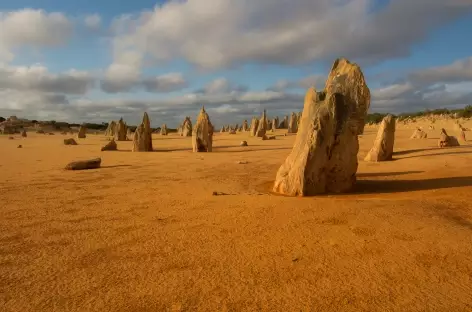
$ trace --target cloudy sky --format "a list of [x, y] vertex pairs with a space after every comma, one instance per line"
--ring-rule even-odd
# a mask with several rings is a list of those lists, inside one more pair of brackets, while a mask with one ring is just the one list
[[271, 117], [302, 109], [304, 92], [311, 85], [322, 86], [334, 59], [343, 56], [361, 65], [372, 93], [371, 112], [402, 112], [445, 107], [452, 108], [472, 104], [472, 0], [185, 0], [160, 1], [144, 0], [123, 1], [107, 0], [1, 0], [0, 8], [0, 116], [18, 115], [25, 118], [77, 122], [101, 122], [122, 117], [134, 125], [147, 110], [155, 127], [163, 123], [175, 126], [187, 115], [194, 117], [203, 104], [216, 125], [248, 119], [266, 109]]

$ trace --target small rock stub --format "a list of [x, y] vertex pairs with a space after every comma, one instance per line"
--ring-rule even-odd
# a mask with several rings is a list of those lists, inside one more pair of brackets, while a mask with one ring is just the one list
[[85, 125], [81, 125], [79, 129], [77, 137], [83, 139], [81, 138], [86, 138], [86, 131], [87, 129]]
[[95, 169], [100, 168], [101, 164], [101, 158], [95, 158], [95, 159], [76, 161], [72, 162], [66, 165], [65, 169], [68, 170], [82, 170]]
[[106, 144], [106, 145], [101, 148], [101, 151], [116, 151], [117, 149], [117, 144], [113, 138], [111, 141]]
[[74, 140], [76, 139], [70, 138], [66, 139], [63, 140], [65, 146], [66, 145], [78, 145], [78, 143]]
[[438, 146], [441, 148], [448, 147], [455, 147], [460, 146], [458, 139], [454, 136], [449, 136], [444, 128], [441, 131], [440, 138], [438, 142]]
[[417, 128], [414, 132], [410, 138], [411, 139], [426, 139], [427, 137], [427, 133], [421, 129], [419, 128]]

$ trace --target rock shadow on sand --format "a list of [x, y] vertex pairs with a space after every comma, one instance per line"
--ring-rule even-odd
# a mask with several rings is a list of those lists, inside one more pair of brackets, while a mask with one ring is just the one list
[[395, 193], [415, 191], [423, 191], [450, 188], [472, 186], [472, 176], [464, 176], [462, 177], [451, 177], [427, 179], [419, 180], [421, 179], [409, 180], [366, 180], [362, 179], [358, 180], [353, 191], [345, 194], [366, 194], [370, 193], [374, 194], [385, 193]]
[[367, 179], [370, 177], [382, 177], [421, 173], [420, 171], [410, 171], [406, 172], [369, 173], [363, 174], [358, 174], [358, 179], [352, 191], [344, 193], [329, 193], [310, 196], [296, 197], [281, 195], [272, 191], [274, 181], [267, 181], [260, 184], [256, 187], [257, 192], [278, 196], [297, 198], [311, 198], [331, 196], [347, 196], [373, 194], [384, 194], [399, 193], [415, 191], [425, 191], [451, 188], [472, 186], [472, 176], [471, 176], [436, 178], [430, 179], [392, 180], [378, 180], [380, 179], [371, 180]]
[[[432, 151], [446, 151], [447, 149], [436, 147], [430, 147], [432, 148], [415, 149], [400, 151], [394, 152], [393, 155], [394, 156], [408, 155], [410, 154], [423, 152]], [[443, 155], [454, 154], [457, 152], [447, 152], [443, 153], [431, 154], [421, 155], [423, 156], [436, 155]], [[471, 153], [472, 151], [472, 147], [467, 145], [465, 146], [464, 145], [460, 146], [454, 147], [454, 149], [471, 149]], [[462, 153], [469, 153], [467, 152], [459, 152]], [[406, 157], [401, 157], [404, 158], [408, 158]]]

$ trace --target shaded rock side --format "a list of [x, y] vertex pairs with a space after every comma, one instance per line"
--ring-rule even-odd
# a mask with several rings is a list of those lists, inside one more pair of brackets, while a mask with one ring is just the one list
[[362, 134], [364, 130], [365, 121], [370, 104], [370, 91], [366, 84], [364, 76], [360, 68], [357, 64], [349, 62], [346, 58], [340, 58], [335, 61], [326, 81], [325, 90], [328, 94], [339, 93], [343, 94], [348, 105], [352, 105], [351, 109], [351, 115], [349, 119], [349, 126], [353, 128], [358, 134]]
[[77, 137], [80, 138], [86, 138], [86, 133], [87, 127], [86, 129], [85, 125], [81, 125], [78, 132]]
[[67, 138], [69, 139], [64, 139], [63, 141], [65, 146], [66, 145], [78, 145], [78, 143], [72, 138]]
[[168, 135], [168, 129], [166, 124], [163, 124], [161, 127], [160, 131], [160, 135], [164, 135], [164, 136]]
[[249, 130], [248, 121], [246, 120], [244, 120], [242, 126], [242, 131], [243, 131], [245, 132]]
[[125, 124], [122, 118], [117, 122], [115, 124], [114, 135], [114, 139], [117, 141], [127, 141], [128, 137], [127, 135], [128, 129], [126, 123]]
[[214, 129], [209, 117], [204, 108], [202, 107], [193, 130], [192, 140], [192, 144], [193, 152], [212, 152], [213, 133]]
[[299, 124], [297, 119], [298, 119], [296, 114], [293, 112], [292, 111], [288, 124], [288, 133], [297, 133], [298, 129], [298, 124]]
[[395, 128], [396, 124], [395, 119], [391, 114], [385, 116], [382, 121], [378, 131], [377, 136], [374, 142], [373, 146], [366, 156], [364, 160], [367, 161], [372, 161], [374, 162], [391, 160], [393, 155], [394, 142], [395, 138]]
[[145, 151], [153, 151], [152, 138], [152, 132], [150, 119], [146, 111], [143, 116], [143, 120], [142, 122], [144, 129], [144, 141]]
[[271, 125], [271, 131], [274, 132], [279, 128], [279, 121], [278, 117], [274, 118], [273, 119]]

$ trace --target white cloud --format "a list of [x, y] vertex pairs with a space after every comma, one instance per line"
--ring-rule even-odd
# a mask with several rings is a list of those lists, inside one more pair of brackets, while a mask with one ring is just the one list
[[100, 15], [96, 14], [93, 14], [85, 16], [84, 21], [85, 26], [90, 29], [95, 30], [99, 29], [101, 25], [101, 19]]
[[153, 78], [147, 78], [143, 80], [143, 84], [145, 89], [150, 92], [170, 92], [180, 90], [187, 86], [187, 81], [181, 73], [169, 73]]
[[288, 89], [298, 88], [305, 89], [305, 90], [311, 87], [315, 87], [317, 89], [323, 89], [325, 84], [326, 78], [321, 75], [311, 75], [297, 80], [279, 79], [274, 85], [268, 88], [268, 90], [275, 91], [284, 91]]
[[410, 79], [415, 83], [426, 84], [442, 82], [446, 83], [451, 82], [472, 81], [472, 56], [467, 58], [455, 61], [451, 64], [431, 68], [414, 72], [410, 75]]
[[38, 48], [62, 45], [70, 38], [73, 29], [72, 24], [64, 14], [56, 12], [48, 13], [42, 10], [22, 9], [22, 10], [10, 12], [0, 12], [0, 62], [9, 62], [14, 59], [14, 55], [15, 49], [23, 47], [29, 47]]
[[199, 90], [195, 93], [201, 93], [209, 95], [226, 94], [231, 94], [235, 95], [248, 90], [246, 86], [235, 84], [230, 81], [224, 77], [220, 77], [206, 84], [202, 90]]
[[[224, 0], [193, 0], [181, 1], [175, 0], [135, 16], [131, 15], [121, 16], [114, 21], [113, 28], [116, 34], [114, 41], [115, 54], [118, 55], [132, 47], [144, 55], [149, 55], [158, 60], [166, 60], [182, 58], [202, 68], [214, 69], [250, 61], [265, 63], [275, 63], [292, 64], [317, 60], [332, 59], [341, 55], [353, 59], [370, 62], [409, 55], [412, 45], [426, 38], [432, 30], [470, 12], [472, 8], [472, 2], [468, 0], [399, 0], [391, 1], [381, 10], [372, 12], [373, 0], [361, 0], [336, 1], [328, 0], [297, 0], [289, 3], [285, 0], [260, 0], [256, 1]], [[399, 23], [398, 20], [408, 20], [408, 23]]]
[[0, 90], [5, 89], [29, 91], [34, 91], [58, 93], [71, 94], [86, 94], [94, 85], [95, 78], [90, 73], [73, 69], [67, 72], [59, 74], [50, 73], [47, 68], [39, 64], [31, 66], [0, 66]]

